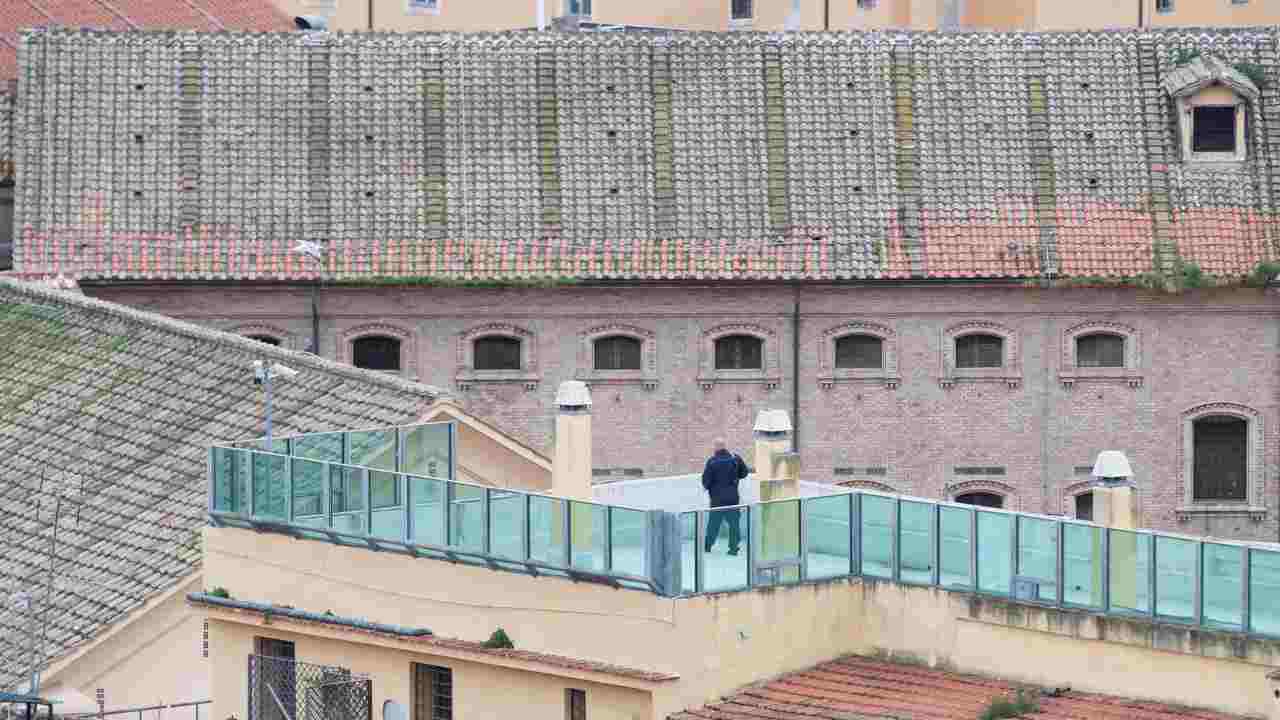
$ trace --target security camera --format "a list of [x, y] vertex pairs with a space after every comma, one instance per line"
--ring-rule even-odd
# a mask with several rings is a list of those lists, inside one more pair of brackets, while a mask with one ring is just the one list
[[298, 30], [309, 30], [328, 31], [328, 21], [327, 17], [316, 15], [295, 16], [294, 21]]

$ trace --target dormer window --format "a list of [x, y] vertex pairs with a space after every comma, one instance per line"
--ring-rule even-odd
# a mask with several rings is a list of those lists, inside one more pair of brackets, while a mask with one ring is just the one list
[[1258, 100], [1258, 87], [1246, 76], [1220, 59], [1212, 56], [1200, 56], [1179, 67], [1166, 76], [1163, 85], [1175, 103], [1185, 162], [1243, 162], [1247, 157], [1247, 118], [1249, 104]]

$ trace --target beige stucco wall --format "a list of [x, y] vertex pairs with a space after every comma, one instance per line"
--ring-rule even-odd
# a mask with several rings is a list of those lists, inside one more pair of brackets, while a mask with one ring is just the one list
[[649, 692], [574, 677], [512, 668], [392, 647], [371, 636], [307, 626], [290, 627], [287, 619], [266, 626], [259, 620], [230, 621], [213, 618], [210, 622], [211, 657], [214, 661], [212, 718], [246, 717], [248, 682], [245, 657], [253, 652], [255, 636], [263, 636], [294, 642], [296, 661], [343, 667], [371, 678], [373, 718], [381, 720], [383, 704], [392, 699], [408, 710], [412, 707], [411, 665], [418, 662], [452, 669], [454, 718], [520, 718], [524, 720], [564, 720], [565, 692], [569, 687], [586, 691], [588, 716], [594, 720], [640, 720], [653, 715]]
[[88, 643], [81, 649], [53, 663], [43, 675], [41, 695], [65, 701], [59, 712], [96, 711], [96, 689], [104, 689], [107, 710], [209, 699], [209, 661], [202, 656], [202, 614], [190, 611], [185, 602], [185, 594], [201, 590], [201, 576], [196, 574], [130, 614], [100, 637]]
[[511, 450], [500, 443], [468, 426], [458, 423], [456, 436], [459, 479], [468, 482], [503, 487], [532, 490], [547, 490], [551, 485], [551, 474], [547, 468]]
[[412, 626], [426, 625], [442, 636], [481, 641], [501, 625], [521, 648], [678, 674], [680, 679], [654, 693], [654, 718], [707, 702], [746, 684], [845, 654], [886, 652], [1029, 682], [1193, 705], [1209, 705], [1237, 713], [1265, 713], [1272, 702], [1265, 678], [1267, 668], [1280, 665], [1280, 643], [1236, 642], [1224, 635], [1148, 625], [1069, 612], [1007, 604], [934, 589], [847, 580], [767, 590], [676, 599], [553, 578], [539, 578], [231, 529], [208, 529], [205, 538], [205, 573], [240, 598]]

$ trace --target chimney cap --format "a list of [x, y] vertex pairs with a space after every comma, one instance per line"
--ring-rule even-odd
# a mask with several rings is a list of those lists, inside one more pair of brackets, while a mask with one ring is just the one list
[[792, 426], [788, 413], [781, 409], [766, 409], [759, 412], [753, 429], [755, 432], [776, 433], [791, 432]]
[[1126, 455], [1120, 451], [1111, 450], [1099, 452], [1091, 474], [1096, 478], [1131, 478], [1133, 473]]
[[556, 395], [556, 404], [560, 407], [588, 407], [592, 405], [589, 387], [582, 381], [565, 381], [559, 385]]

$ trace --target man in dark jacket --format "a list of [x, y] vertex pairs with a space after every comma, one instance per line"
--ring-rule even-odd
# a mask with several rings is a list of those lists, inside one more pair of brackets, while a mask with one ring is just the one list
[[[749, 474], [749, 469], [741, 457], [728, 451], [723, 440], [715, 440], [715, 454], [707, 461], [702, 477], [702, 485], [709, 495], [711, 508], [739, 505], [738, 481]], [[704, 550], [709, 553], [714, 545], [719, 534], [722, 523], [727, 522], [729, 526], [729, 555], [738, 555], [740, 540], [739, 509], [717, 511], [713, 509], [708, 515]]]

